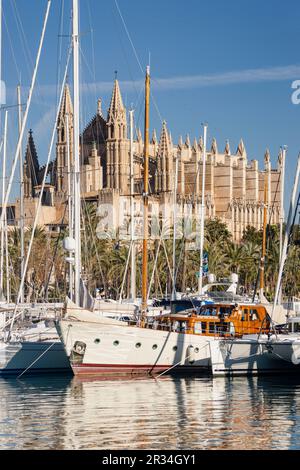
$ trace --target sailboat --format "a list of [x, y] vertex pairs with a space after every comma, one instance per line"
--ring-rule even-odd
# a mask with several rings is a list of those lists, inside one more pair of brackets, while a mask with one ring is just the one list
[[[280, 263], [274, 300], [270, 317], [272, 324], [268, 334], [262, 334], [254, 335], [243, 338], [234, 338], [226, 343], [221, 339], [216, 340], [214, 344], [210, 344], [212, 373], [217, 376], [226, 375], [242, 375], [276, 373], [300, 373], [300, 332], [287, 332], [287, 327], [282, 334], [276, 327], [274, 321], [274, 316], [276, 311], [280, 305], [277, 305], [281, 285], [284, 266], [287, 255], [288, 242], [298, 208], [299, 198], [296, 205], [296, 198], [298, 190], [300, 174], [300, 154], [299, 154], [293, 189], [292, 192], [288, 217], [285, 232], [284, 242], [281, 251]], [[285, 326], [289, 326], [289, 320], [287, 317]], [[295, 321], [291, 316], [291, 327]]]
[[[168, 371], [191, 371], [210, 370], [210, 343], [215, 341], [216, 334], [225, 337], [246, 332], [268, 331], [268, 315], [265, 308], [255, 305], [245, 321], [240, 314], [243, 306], [226, 305], [220, 306], [220, 310], [209, 313], [201, 311], [198, 316], [195, 312], [184, 312], [179, 315], [168, 314], [150, 318], [147, 314], [148, 304], [148, 281], [147, 276], [148, 250], [148, 185], [149, 106], [150, 92], [150, 70], [149, 65], [146, 70], [145, 83], [145, 111], [144, 188], [143, 192], [144, 210], [142, 289], [141, 311], [137, 323], [131, 321], [123, 322], [102, 317], [95, 313], [79, 307], [80, 265], [80, 214], [77, 210], [77, 228], [74, 232], [75, 240], [75, 303], [67, 299], [63, 318], [57, 321], [57, 331], [62, 340], [73, 371], [77, 375], [94, 375], [101, 376], [164, 373]], [[75, 182], [75, 207], [80, 208], [79, 137], [79, 133], [75, 134], [78, 123], [75, 117], [79, 115], [79, 103], [78, 95], [74, 99], [74, 156], [77, 167]], [[78, 89], [78, 56], [76, 52], [78, 40], [74, 41], [74, 94]], [[78, 39], [78, 17], [74, 13], [74, 37]], [[77, 1], [73, 0], [73, 8], [77, 11]]]

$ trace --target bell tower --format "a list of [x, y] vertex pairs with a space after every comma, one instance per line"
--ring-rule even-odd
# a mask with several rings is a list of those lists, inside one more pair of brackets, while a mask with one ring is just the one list
[[118, 189], [125, 195], [129, 190], [129, 142], [127, 138], [127, 126], [126, 111], [123, 103], [118, 80], [115, 79], [110, 106], [108, 111], [107, 126], [107, 139], [106, 143], [107, 155], [107, 187], [113, 189]]
[[55, 188], [58, 193], [66, 193], [67, 191], [68, 178], [67, 177], [68, 167], [67, 138], [67, 132], [69, 137], [70, 161], [72, 166], [73, 162], [73, 107], [70, 92], [69, 85], [66, 83], [57, 124], [57, 136], [56, 157]]

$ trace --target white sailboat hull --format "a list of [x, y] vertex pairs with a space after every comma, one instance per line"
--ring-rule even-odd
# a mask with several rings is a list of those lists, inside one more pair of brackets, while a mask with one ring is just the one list
[[233, 375], [250, 375], [284, 373], [300, 373], [300, 339], [289, 336], [285, 337], [278, 337], [277, 339], [271, 340], [265, 337], [261, 338], [251, 338], [251, 337], [239, 339], [225, 340], [219, 339], [210, 344], [212, 372], [214, 376]]
[[18, 375], [26, 370], [26, 374], [38, 373], [61, 372], [69, 372], [71, 371], [69, 362], [62, 343], [58, 340], [57, 341], [45, 342], [37, 341], [1, 343], [0, 346], [0, 375]]
[[[209, 337], [143, 328], [134, 326], [74, 321], [66, 319], [59, 322], [57, 326], [65, 346], [65, 349], [75, 375], [92, 375], [103, 376], [149, 374], [159, 373], [170, 369], [174, 370], [198, 371], [210, 369], [210, 354], [209, 343], [215, 338]], [[82, 349], [80, 355], [75, 352], [78, 347]]]

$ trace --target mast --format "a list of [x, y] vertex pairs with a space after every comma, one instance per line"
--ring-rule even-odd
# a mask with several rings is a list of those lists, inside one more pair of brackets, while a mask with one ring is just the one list
[[78, 20], [78, 0], [73, 0], [73, 69], [74, 103], [74, 174], [75, 178], [74, 185], [74, 227], [75, 249], [75, 283], [74, 287], [75, 293], [75, 303], [79, 304], [80, 300], [79, 294], [80, 290], [81, 262], [81, 245], [80, 222], [81, 211], [80, 208], [81, 204], [80, 191], [80, 166], [79, 143], [79, 43]]
[[282, 249], [282, 253], [280, 262], [280, 266], [277, 281], [275, 295], [272, 310], [271, 317], [272, 319], [275, 309], [275, 307], [278, 301], [278, 297], [282, 279], [283, 270], [287, 255], [288, 244], [290, 232], [293, 224], [293, 219], [295, 214], [296, 206], [296, 200], [297, 192], [299, 184], [300, 170], [300, 153], [298, 157], [297, 165], [294, 182], [293, 188], [291, 196], [290, 204], [285, 233]]
[[259, 297], [261, 302], [265, 300], [264, 293], [264, 275], [265, 267], [266, 245], [266, 235], [267, 221], [268, 199], [268, 173], [266, 170], [265, 174], [264, 189], [264, 201], [263, 222], [263, 226], [262, 249], [262, 253], [260, 263], [260, 282]]
[[134, 111], [130, 109], [129, 113], [130, 119], [130, 200], [131, 222], [131, 271], [130, 294], [131, 300], [135, 300], [136, 296], [136, 278], [135, 255], [134, 230], [134, 173], [133, 150], [133, 117]]
[[[284, 192], [285, 174], [285, 170], [286, 150], [286, 146], [283, 146], [282, 151], [281, 171], [280, 180], [280, 226], [279, 231], [280, 229], [279, 237], [280, 235], [279, 250], [279, 270], [280, 268], [282, 254], [283, 242], [283, 234], [284, 212]], [[282, 297], [281, 287], [280, 286], [279, 297], [279, 303], [281, 303]]]
[[147, 277], [148, 265], [148, 199], [149, 177], [149, 113], [150, 91], [150, 68], [148, 65], [146, 70], [145, 85], [145, 117], [144, 140], [144, 190], [143, 195], [144, 213], [143, 218], [144, 222], [143, 233], [143, 244], [142, 267], [142, 303], [141, 307], [142, 311], [142, 317], [146, 313], [147, 305], [147, 287], [148, 281]]
[[176, 153], [175, 164], [174, 186], [173, 197], [173, 259], [172, 268], [173, 286], [171, 300], [176, 300], [176, 242], [177, 220], [177, 195], [178, 173], [178, 156]]
[[[73, 233], [72, 200], [72, 183], [71, 176], [73, 173], [71, 168], [70, 151], [70, 147], [69, 124], [69, 116], [67, 112], [66, 117], [66, 123], [67, 133], [66, 137], [67, 151], [67, 159], [68, 181], [68, 219], [69, 237], [73, 240]], [[70, 297], [73, 301], [73, 265], [70, 259], [69, 264], [69, 287]]]
[[5, 113], [4, 124], [4, 132], [3, 155], [2, 178], [2, 212], [5, 211], [2, 217], [1, 224], [1, 243], [0, 266], [0, 287], [1, 295], [3, 295], [4, 283], [4, 261], [5, 235], [7, 219], [6, 214], [6, 208], [4, 204], [6, 187], [5, 181], [6, 179], [6, 160], [7, 138], [7, 122], [8, 112], [6, 109]]
[[202, 183], [201, 206], [201, 211], [200, 215], [201, 219], [200, 222], [200, 263], [198, 283], [198, 294], [201, 295], [203, 294], [203, 256], [204, 234], [204, 228], [205, 206], [205, 180], [206, 174], [205, 176], [206, 170], [206, 150], [207, 128], [207, 124], [204, 124], [203, 147], [203, 155], [202, 178]]
[[[19, 160], [20, 184], [20, 223], [19, 221], [20, 227], [20, 277], [22, 280], [24, 269], [24, 185], [23, 172], [22, 149], [22, 140], [20, 145]], [[17, 87], [18, 111], [18, 115], [19, 135], [21, 134], [22, 124], [22, 120], [21, 97], [21, 89], [19, 84]], [[20, 302], [24, 304], [24, 288], [22, 288]]]

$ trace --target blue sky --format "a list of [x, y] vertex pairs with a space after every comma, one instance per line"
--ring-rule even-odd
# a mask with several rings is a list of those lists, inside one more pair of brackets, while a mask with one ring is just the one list
[[[160, 133], [161, 118], [166, 120], [174, 141], [189, 133], [191, 141], [202, 133], [201, 123], [207, 121], [209, 144], [213, 136], [217, 138], [219, 148], [223, 150], [227, 138], [234, 153], [241, 136], [244, 141], [249, 159], [258, 158], [261, 168], [266, 147], [270, 148], [272, 164], [276, 165], [279, 146], [288, 145], [287, 166], [287, 189], [291, 188], [297, 155], [299, 151], [300, 107], [291, 103], [291, 82], [300, 78], [300, 52], [298, 46], [300, 38], [300, 2], [296, 0], [264, 0], [209, 0], [150, 0], [80, 0], [81, 60], [81, 81], [84, 85], [81, 98], [81, 121], [86, 124], [96, 110], [98, 96], [103, 99], [103, 108], [107, 110], [114, 76], [117, 69], [125, 104], [135, 106], [138, 125], [143, 128], [143, 111], [141, 97], [144, 76], [136, 57], [144, 70], [150, 51], [153, 100], [151, 106], [151, 128], [155, 127]], [[32, 126], [40, 160], [45, 162], [55, 110], [56, 91], [62, 77], [69, 37], [71, 0], [53, 0], [38, 77], [38, 81], [28, 121], [28, 128]], [[15, 90], [20, 74], [25, 98], [32, 71], [46, 7], [46, 0], [3, 0], [5, 20], [3, 43], [3, 76], [8, 88], [8, 104], [15, 104]], [[10, 110], [10, 154], [14, 149], [15, 110]], [[132, 42], [129, 39], [117, 7], [121, 13]], [[17, 26], [17, 15], [23, 24]], [[22, 29], [25, 34], [21, 42]], [[30, 53], [31, 63], [26, 50]]]

